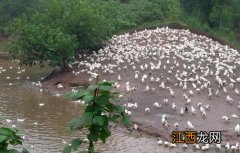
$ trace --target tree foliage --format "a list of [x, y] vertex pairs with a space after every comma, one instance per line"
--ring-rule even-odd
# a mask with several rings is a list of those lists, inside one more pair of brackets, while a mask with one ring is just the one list
[[[80, 1], [72, 0], [17, 0], [15, 4], [13, 0], [2, 0], [0, 3], [0, 12], [5, 15], [0, 17], [0, 23], [4, 23], [4, 25], [12, 26], [10, 33], [15, 36], [13, 44], [17, 44], [22, 53], [26, 52], [27, 54], [17, 54], [17, 51], [11, 50], [15, 57], [23, 59], [22, 63], [32, 65], [33, 61], [26, 62], [26, 60], [34, 59], [34, 61], [52, 61], [51, 66], [59, 65], [60, 66], [65, 65], [63, 61], [70, 62], [74, 54], [95, 50], [95, 51], [104, 46], [109, 37], [119, 32], [125, 31], [127, 29], [135, 28], [154, 23], [183, 23], [187, 26], [220, 34], [225, 36], [227, 33], [231, 38], [233, 31], [240, 31], [240, 0], [78, 0]], [[35, 43], [29, 43], [27, 36], [32, 34], [26, 34], [38, 26], [40, 33], [34, 32], [35, 36], [31, 38], [35, 41], [45, 37], [42, 31], [53, 31], [66, 36], [67, 40], [64, 40], [62, 36], [55, 41], [59, 42], [61, 38], [64, 43], [62, 44], [63, 50], [59, 52], [60, 44], [58, 43], [59, 47], [52, 47], [53, 44], [49, 46], [41, 45], [35, 45]], [[39, 51], [39, 46], [43, 46], [47, 55], [43, 59], [42, 53], [34, 54]], [[52, 55], [58, 56], [56, 53], [64, 53], [59, 56], [67, 56], [67, 60], [58, 57], [52, 60]], [[21, 39], [27, 40], [28, 47], [20, 45], [24, 44]], [[31, 29], [22, 32], [26, 27]], [[20, 20], [22, 24], [15, 23]], [[65, 49], [72, 45], [68, 51]], [[45, 43], [42, 39], [40, 42], [44, 44]], [[9, 48], [14, 50], [14, 47]], [[6, 24], [10, 22], [12, 24]], [[30, 54], [30, 52], [35, 52]]]
[[32, 12], [34, 10], [35, 2], [37, 0], [1, 0], [0, 3], [0, 15], [1, 13], [0, 20], [0, 28], [3, 28], [9, 22], [18, 17], [23, 16], [21, 15], [29, 16]]
[[12, 56], [21, 60], [21, 64], [29, 65], [31, 66], [38, 63], [42, 63], [48, 61], [51, 66], [58, 66], [65, 67], [69, 62], [73, 60], [73, 56], [75, 55], [78, 44], [76, 39], [74, 36], [64, 33], [58, 28], [53, 28], [49, 25], [35, 24], [27, 24], [23, 22], [19, 21], [14, 23], [16, 28], [17, 36], [16, 34], [17, 39], [10, 42], [9, 48]]

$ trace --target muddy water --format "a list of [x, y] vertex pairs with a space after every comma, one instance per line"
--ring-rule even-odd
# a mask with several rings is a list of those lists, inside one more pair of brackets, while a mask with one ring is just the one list
[[[21, 134], [25, 136], [24, 141], [24, 146], [32, 153], [61, 153], [66, 142], [68, 142], [76, 136], [83, 136], [83, 133], [70, 133], [66, 131], [67, 123], [70, 119], [79, 115], [83, 112], [83, 108], [81, 105], [68, 101], [64, 98], [53, 96], [46, 92], [40, 92], [39, 88], [32, 85], [32, 82], [36, 82], [51, 71], [49, 68], [42, 68], [38, 67], [26, 68], [22, 67], [18, 70], [18, 63], [6, 60], [0, 60], [0, 69], [6, 69], [6, 71], [0, 73], [0, 112], [4, 119], [2, 121], [5, 125], [10, 126], [15, 125], [21, 132]], [[190, 152], [200, 152], [191, 148], [184, 150], [180, 147], [174, 149], [158, 146], [156, 138], [151, 137], [138, 133], [133, 134], [128, 131], [118, 127], [116, 130], [112, 129], [112, 135], [108, 140], [106, 145], [102, 145], [101, 143], [97, 144], [97, 151], [105, 153], [121, 153], [125, 152], [132, 153], [165, 153], [169, 152], [173, 153]], [[26, 72], [17, 73], [17, 71], [23, 70], [24, 68]], [[18, 119], [24, 119], [24, 122], [19, 122]], [[10, 119], [11, 123], [7, 123], [6, 119]], [[43, 106], [39, 106], [40, 103], [45, 105]], [[215, 152], [214, 150], [210, 152]]]
[[[50, 72], [50, 68], [44, 68], [40, 69], [39, 67], [25, 68], [25, 72], [18, 74], [16, 73], [24, 68], [22, 67], [18, 71], [17, 67], [18, 67], [17, 63], [5, 60], [0, 60], [0, 66], [7, 71], [0, 74], [0, 112], [4, 118], [3, 123], [9, 126], [15, 125], [25, 137], [24, 146], [29, 149], [33, 153], [59, 153], [62, 151], [65, 140], [67, 142], [73, 138], [73, 134], [71, 134], [66, 131], [67, 123], [70, 119], [80, 114], [83, 110], [82, 106], [68, 101], [63, 98], [52, 96], [45, 92], [40, 92], [38, 88], [34, 87], [31, 82], [36, 82], [43, 76]], [[157, 150], [156, 140], [145, 137], [138, 138], [138, 139], [133, 136], [129, 136], [126, 132], [121, 132], [113, 131], [113, 135], [109, 140], [106, 146], [99, 144], [96, 149], [102, 152], [122, 152], [126, 151], [137, 152], [147, 152]], [[25, 122], [20, 122], [16, 119], [25, 119]], [[13, 121], [10, 123], [6, 122], [6, 118]], [[45, 106], [39, 106], [39, 103], [43, 103]], [[13, 66], [12, 70], [9, 66]], [[10, 80], [6, 78], [10, 76]], [[20, 80], [16, 78], [20, 76]], [[28, 81], [27, 77], [31, 77]], [[8, 84], [12, 82], [12, 86]], [[76, 134], [81, 135], [81, 132]]]

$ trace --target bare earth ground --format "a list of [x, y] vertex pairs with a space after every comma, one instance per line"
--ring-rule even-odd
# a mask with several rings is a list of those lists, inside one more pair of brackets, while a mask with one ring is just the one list
[[[131, 118], [139, 127], [139, 129], [148, 134], [156, 136], [171, 141], [171, 134], [173, 130], [176, 130], [173, 124], [177, 122], [179, 123], [179, 127], [177, 130], [183, 131], [188, 130], [187, 125], [187, 120], [194, 124], [194, 130], [199, 131], [222, 131], [222, 143], [224, 144], [228, 143], [233, 144], [240, 140], [240, 136], [237, 136], [234, 132], [235, 125], [240, 123], [240, 119], [230, 117], [232, 113], [240, 117], [240, 110], [237, 108], [239, 104], [240, 98], [234, 91], [235, 87], [240, 90], [240, 83], [234, 83], [234, 88], [226, 86], [228, 93], [226, 94], [223, 91], [215, 82], [215, 76], [207, 75], [207, 79], [211, 82], [211, 88], [214, 92], [218, 89], [221, 93], [218, 97], [214, 95], [211, 99], [208, 96], [208, 89], [204, 89], [198, 94], [196, 93], [196, 89], [189, 85], [187, 90], [183, 90], [183, 88], [175, 84], [180, 82], [174, 76], [177, 70], [184, 71], [184, 65], [189, 66], [193, 64], [197, 65], [200, 59], [196, 59], [190, 62], [185, 61], [178, 57], [175, 59], [180, 65], [180, 67], [173, 69], [174, 74], [169, 74], [168, 71], [171, 67], [175, 67], [174, 60], [175, 53], [171, 52], [161, 59], [162, 64], [167, 66], [165, 70], [163, 66], [158, 70], [150, 70], [150, 68], [146, 69], [141, 72], [139, 66], [146, 63], [155, 62], [151, 57], [159, 58], [158, 55], [151, 54], [146, 58], [142, 57], [139, 63], [135, 62], [137, 69], [133, 70], [130, 66], [125, 70], [118, 71], [114, 70], [113, 74], [103, 73], [104, 69], [96, 71], [100, 74], [100, 80], [108, 80], [118, 82], [120, 86], [119, 90], [124, 96], [123, 104], [130, 103], [138, 103], [138, 108], [136, 109], [128, 108], [132, 111]], [[168, 45], [184, 45], [184, 40], [186, 38], [198, 47], [209, 53], [201, 62], [202, 71], [195, 74], [201, 75], [205, 71], [207, 71], [207, 67], [211, 70], [216, 71], [215, 65], [213, 62], [205, 61], [210, 56], [214, 61], [221, 56], [221, 53], [216, 50], [213, 55], [210, 51], [211, 46], [210, 39], [189, 33], [183, 30], [179, 30], [180, 33], [163, 33], [165, 32], [155, 33], [153, 31], [147, 39], [148, 31], [142, 32], [142, 37], [134, 38], [137, 34], [133, 34], [126, 37], [131, 45], [134, 42], [140, 46], [145, 46], [148, 44], [151, 46], [164, 46], [166, 50]], [[70, 90], [72, 86], [83, 85], [81, 86], [86, 86], [90, 84], [89, 80], [90, 75], [85, 72], [80, 72], [82, 70], [86, 68], [83, 66], [77, 67], [77, 65], [71, 70], [76, 72], [79, 71], [78, 75], [76, 75], [71, 72], [66, 72], [56, 75], [42, 83], [45, 88], [49, 91], [57, 93], [63, 93]], [[180, 114], [180, 108], [185, 106], [183, 95], [184, 93], [188, 94], [189, 90], [193, 91], [194, 95], [190, 97], [192, 102], [189, 107], [188, 105], [189, 111], [182, 116]], [[160, 77], [161, 79], [160, 83], [152, 82], [148, 79], [147, 83], [141, 83], [141, 78], [143, 74], [149, 74], [155, 78]], [[204, 119], [199, 111], [197, 105], [200, 101], [203, 105], [210, 104], [210, 111], [206, 110], [207, 115]], [[159, 88], [159, 85], [162, 81], [174, 91], [175, 96], [171, 97], [168, 90]], [[161, 118], [163, 114], [167, 114], [167, 119], [170, 126], [167, 128], [162, 125]], [[234, 70], [235, 76], [229, 76], [235, 78], [240, 77], [240, 65], [235, 61], [236, 68]], [[130, 82], [130, 86], [134, 86], [136, 90], [128, 93], [125, 88], [125, 84], [128, 80]], [[110, 58], [101, 62], [102, 65], [110, 63], [115, 64], [113, 59]], [[229, 123], [225, 123], [222, 119], [223, 114], [231, 118]], [[157, 90], [154, 92], [145, 92], [146, 85]], [[226, 100], [226, 96], [229, 94], [234, 101], [231, 105]], [[97, 59], [95, 55], [84, 59], [90, 63], [93, 63], [92, 59]], [[220, 77], [230, 83], [229, 78], [222, 73], [220, 73]], [[117, 67], [129, 66], [129, 62], [124, 61], [124, 63], [120, 63]], [[134, 79], [135, 71], [140, 71], [139, 79], [138, 80]], [[160, 108], [155, 108], [153, 105], [154, 102], [158, 102], [163, 106]], [[194, 116], [190, 111], [190, 106], [192, 106], [196, 109], [196, 113]], [[192, 52], [191, 47], [186, 47], [182, 52]], [[60, 82], [63, 86], [63, 89], [59, 90], [56, 85]], [[167, 105], [163, 104], [163, 99], [167, 98], [169, 101]], [[177, 110], [172, 109], [172, 103], [176, 103]], [[144, 111], [147, 107], [151, 109], [150, 114]], [[212, 42], [217, 46], [225, 48], [216, 42]], [[121, 80], [117, 80], [119, 73], [121, 76]], [[129, 44], [128, 43], [121, 45], [125, 47]], [[129, 97], [133, 98], [133, 101], [129, 101]], [[170, 59], [170, 63], [166, 64], [168, 59]], [[168, 77], [171, 81], [167, 82]], [[118, 54], [124, 54], [122, 51]], [[206, 42], [202, 44], [198, 42]], [[239, 56], [235, 59], [239, 60]]]

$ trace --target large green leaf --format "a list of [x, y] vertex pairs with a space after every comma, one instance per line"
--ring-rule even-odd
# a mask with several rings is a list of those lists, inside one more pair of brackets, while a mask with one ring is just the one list
[[97, 142], [99, 137], [100, 136], [96, 133], [92, 133], [91, 131], [91, 133], [87, 135], [88, 140], [93, 142]]
[[77, 91], [79, 92], [70, 92], [65, 94], [65, 97], [72, 100], [77, 100], [82, 98], [86, 93], [85, 91], [81, 90]]
[[109, 116], [108, 121], [116, 123], [117, 121], [121, 116], [122, 115], [114, 115], [110, 117]]
[[110, 103], [105, 106], [108, 112], [113, 112], [115, 107], [115, 105], [111, 103]]
[[110, 94], [109, 96], [109, 94], [106, 94], [98, 96], [95, 100], [96, 103], [100, 105], [105, 105], [109, 103]]
[[79, 117], [80, 118], [76, 118], [70, 121], [69, 124], [69, 125], [72, 130], [80, 128], [78, 129], [80, 129], [84, 126], [85, 122], [85, 120], [83, 118]]
[[9, 153], [19, 153], [17, 150], [13, 149], [12, 149], [7, 152]]
[[116, 111], [121, 114], [122, 113], [126, 112], [125, 111], [125, 108], [119, 105], [118, 105], [116, 106], [115, 107]]
[[65, 146], [63, 152], [64, 153], [71, 153], [71, 147], [69, 146]]
[[83, 99], [85, 102], [87, 104], [93, 100], [94, 98], [94, 96], [92, 94], [88, 93], [89, 94], [85, 94], [83, 98]]
[[125, 126], [127, 126], [131, 125], [131, 121], [129, 117], [127, 116], [123, 116], [122, 120]]
[[71, 129], [77, 129], [81, 128], [80, 129], [84, 127], [85, 126], [91, 125], [93, 116], [93, 113], [91, 112], [85, 112], [81, 117], [74, 119], [72, 121], [71, 120], [69, 124]]
[[94, 116], [93, 121], [94, 126], [95, 125], [102, 126], [106, 125], [105, 122], [106, 124], [107, 120], [106, 116]]
[[7, 136], [7, 137], [11, 137], [12, 136], [14, 131], [12, 129], [8, 128], [1, 127], [0, 130], [0, 135]]
[[92, 124], [93, 114], [92, 112], [85, 112], [83, 116], [84, 120], [85, 120], [85, 124], [88, 126]]
[[1, 142], [6, 140], [7, 136], [0, 135], [0, 144]]
[[72, 140], [71, 144], [71, 148], [75, 151], [79, 148], [78, 147], [84, 142], [79, 138]]
[[100, 85], [91, 84], [93, 85], [88, 86], [87, 91], [91, 91], [92, 92], [96, 90], [99, 86]]
[[105, 91], [110, 91], [112, 87], [107, 85], [101, 85], [100, 84], [99, 89]]
[[102, 141], [104, 143], [105, 143], [107, 138], [110, 136], [111, 136], [111, 131], [107, 128], [105, 127], [101, 129], [99, 137]]
[[29, 151], [25, 149], [24, 150], [23, 148], [22, 153], [29, 153]]

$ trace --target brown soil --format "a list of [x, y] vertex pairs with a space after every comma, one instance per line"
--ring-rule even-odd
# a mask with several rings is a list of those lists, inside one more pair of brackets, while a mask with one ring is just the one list
[[0, 59], [9, 59], [9, 54], [6, 52], [0, 52]]

